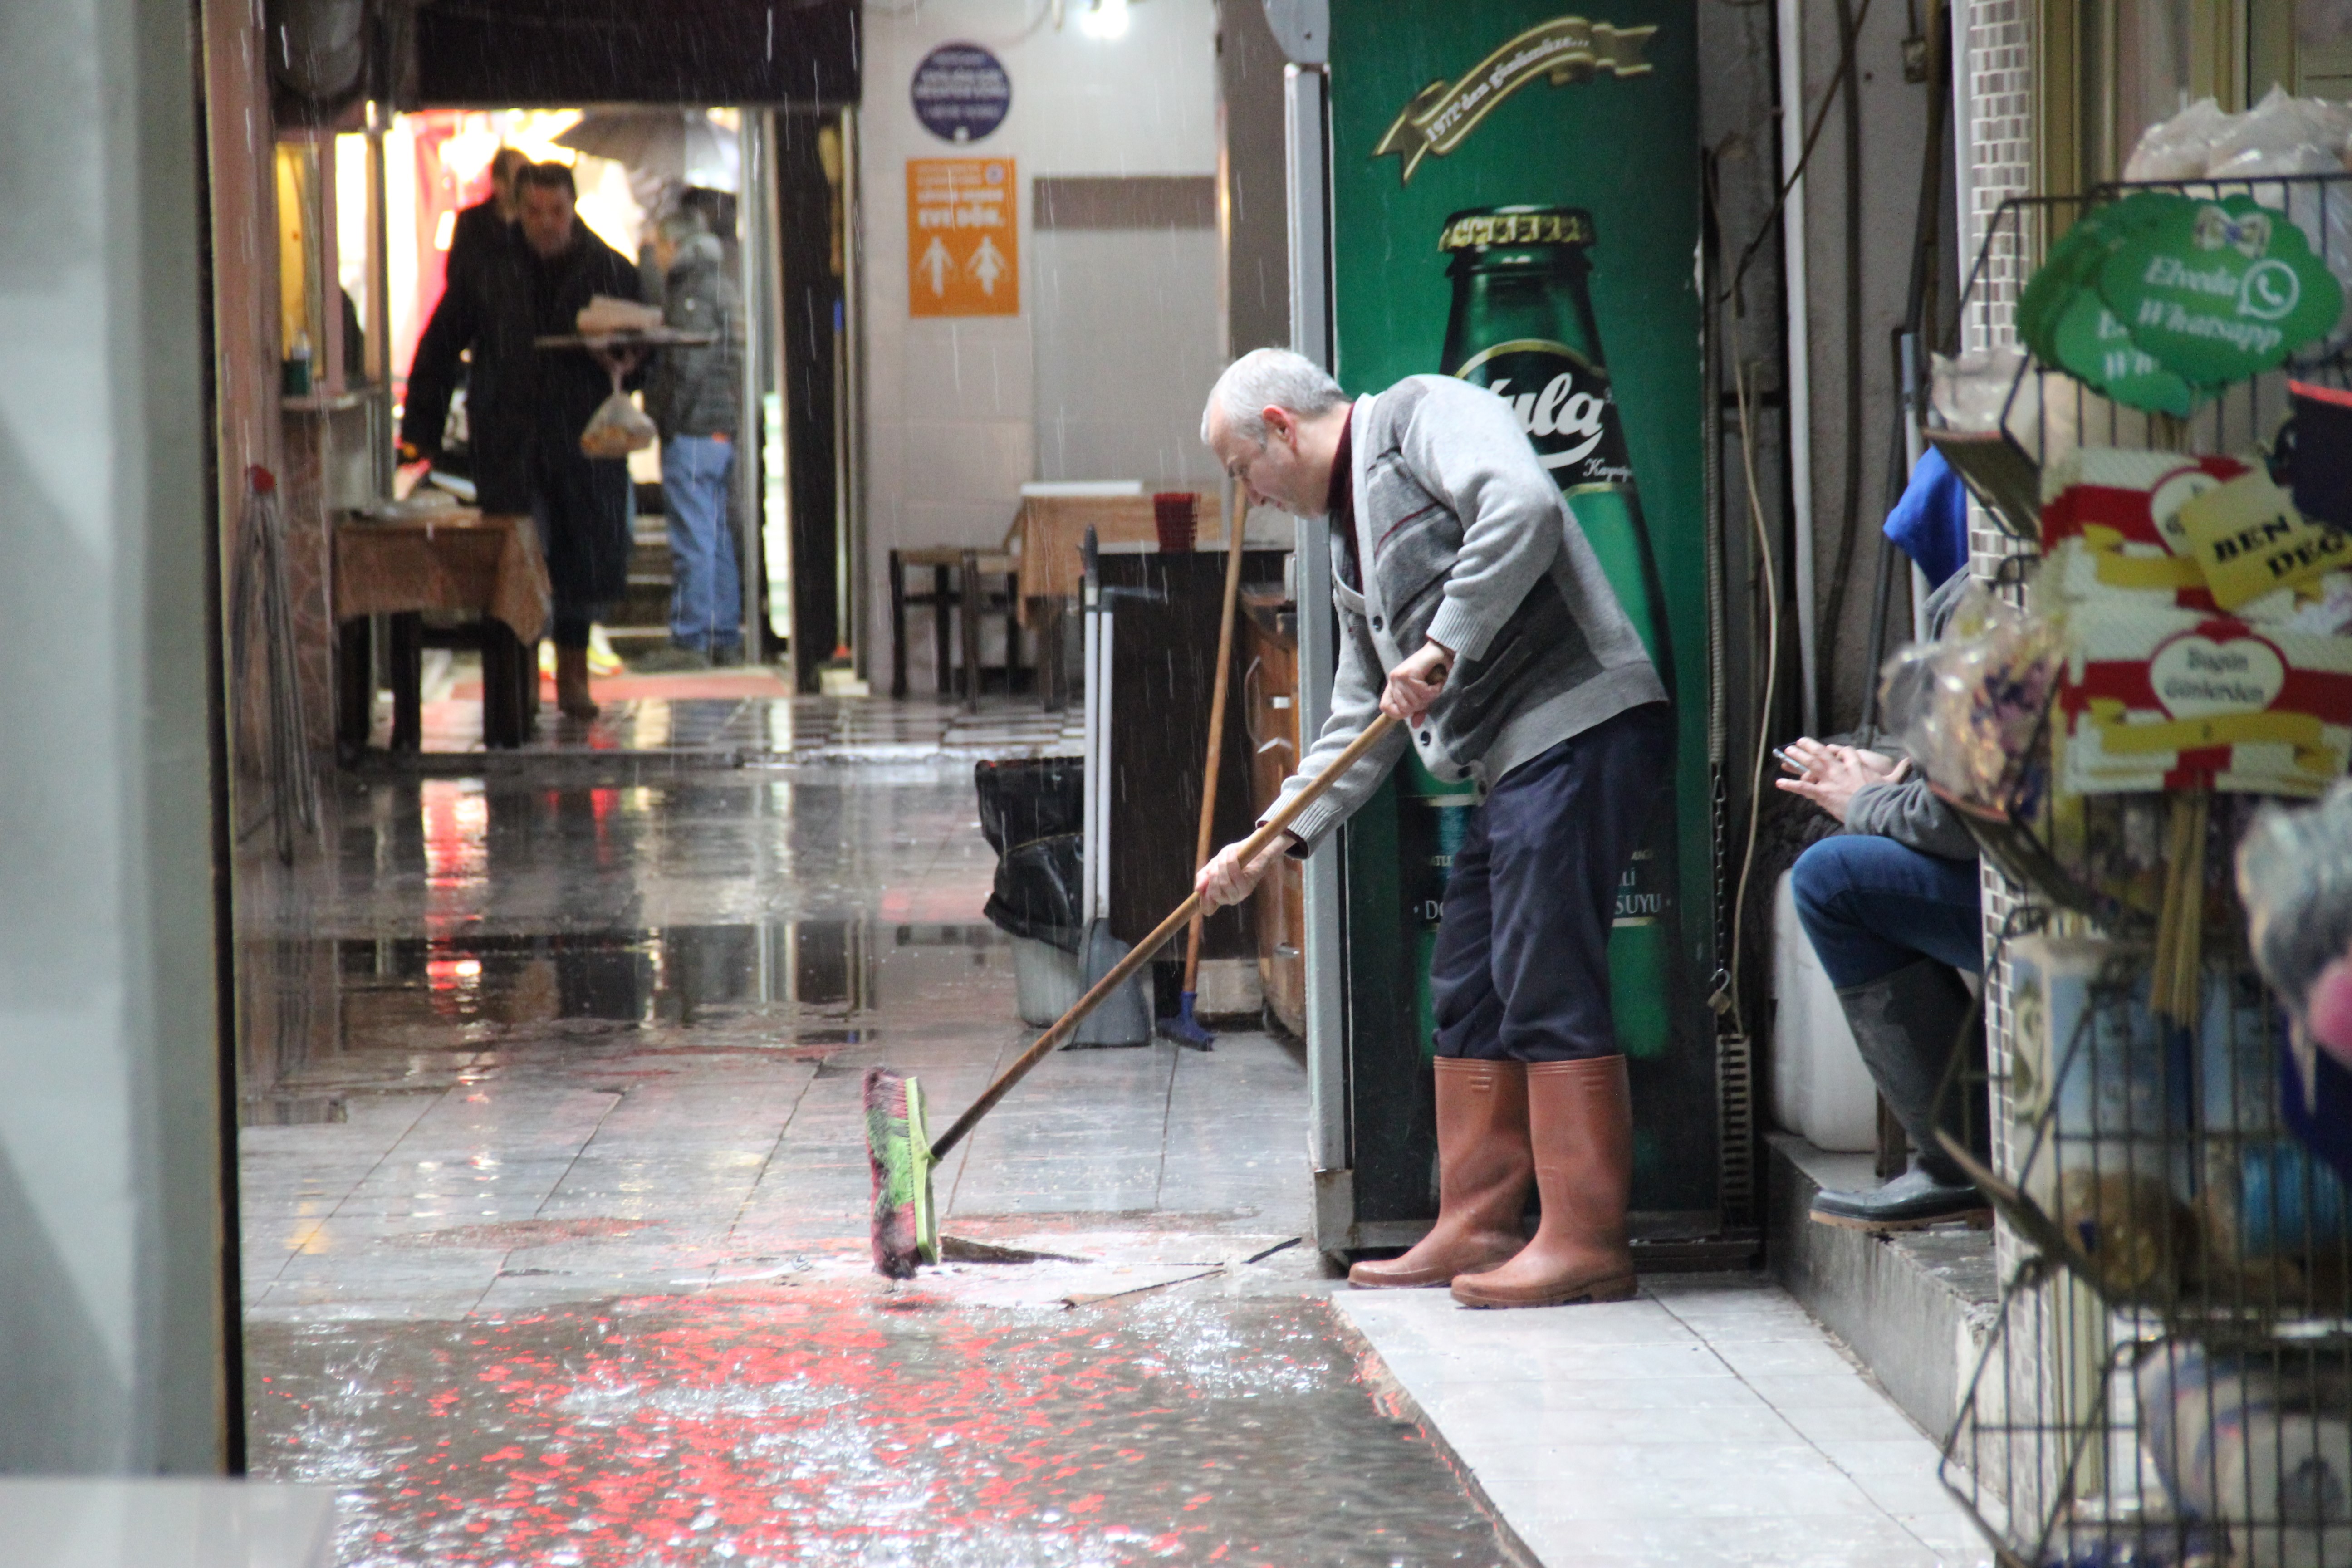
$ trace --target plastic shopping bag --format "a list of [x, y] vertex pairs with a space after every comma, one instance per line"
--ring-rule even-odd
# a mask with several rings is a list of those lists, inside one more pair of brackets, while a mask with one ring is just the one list
[[622, 459], [633, 451], [654, 445], [658, 434], [653, 423], [617, 385], [611, 395], [599, 405], [579, 437], [582, 450], [591, 459]]

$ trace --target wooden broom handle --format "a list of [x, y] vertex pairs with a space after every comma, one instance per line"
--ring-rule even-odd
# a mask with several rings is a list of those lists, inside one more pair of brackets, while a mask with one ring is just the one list
[[[1228, 545], [1220, 633], [1213, 693], [1204, 780], [1194, 863], [1196, 871], [1210, 859], [1225, 726], [1225, 711], [1242, 565], [1242, 533], [1247, 512], [1246, 489], [1236, 484], [1228, 523]], [[1204, 913], [1196, 909], [1188, 923], [1186, 959], [1181, 989], [1188, 994], [1196, 993]]]
[[[934, 1158], [943, 1157], [1014, 1085], [1065, 1040], [1077, 1026], [1189, 921], [1202, 901], [1197, 889], [1126, 955], [1015, 1060], [932, 1145]], [[1318, 800], [1400, 722], [1392, 715], [1380, 714], [1336, 759], [1287, 801], [1241, 846], [1240, 857], [1245, 865], [1274, 843], [1305, 808]]]

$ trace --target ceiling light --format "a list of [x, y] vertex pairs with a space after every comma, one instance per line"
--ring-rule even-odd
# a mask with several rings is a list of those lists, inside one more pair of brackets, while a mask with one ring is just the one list
[[1089, 37], [1107, 40], [1120, 37], [1128, 31], [1129, 22], [1128, 0], [1092, 0], [1091, 5], [1079, 16], [1080, 30]]

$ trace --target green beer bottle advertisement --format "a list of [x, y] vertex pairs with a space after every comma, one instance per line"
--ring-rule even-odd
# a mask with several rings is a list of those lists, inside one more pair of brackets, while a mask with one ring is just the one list
[[[1659, 568], [1643, 511], [1586, 285], [1595, 226], [1590, 213], [1576, 209], [1511, 205], [1452, 214], [1437, 240], [1454, 291], [1439, 371], [1488, 389], [1512, 406], [1544, 467], [1554, 478], [1670, 691], [1675, 682], [1674, 644]], [[1662, 798], [1622, 886], [1610, 953], [1618, 1046], [1632, 1058], [1653, 1058], [1669, 1049], [1673, 954], [1667, 926], [1676, 860], [1672, 774], [1660, 781]]]
[[[1531, 0], [1330, 0], [1331, 249], [1335, 372], [1349, 393], [1376, 392], [1410, 374], [1442, 373], [1484, 386], [1512, 407], [1656, 663], [1675, 705], [1675, 759], [1620, 897], [1611, 949], [1612, 1011], [1634, 1089], [1636, 1211], [1702, 1226], [1718, 1207], [1715, 1028], [1704, 999], [1714, 970], [1702, 312], [1694, 269], [1699, 230], [1696, 10], [1693, 0], [1593, 0], [1572, 10]], [[1392, 799], [1349, 847], [1349, 907], [1375, 889], [1406, 906], [1405, 934], [1394, 952], [1366, 951], [1372, 963], [1414, 967], [1420, 984], [1396, 1011], [1421, 1015], [1430, 931], [1422, 914], [1458, 808], [1402, 769]], [[1360, 981], [1354, 952], [1375, 941], [1350, 918], [1351, 1049], [1360, 1062], [1382, 1048], [1366, 1038], [1378, 978]], [[1360, 1205], [1376, 1134], [1360, 1117], [1356, 1131]], [[1401, 874], [1374, 870], [1392, 852]]]

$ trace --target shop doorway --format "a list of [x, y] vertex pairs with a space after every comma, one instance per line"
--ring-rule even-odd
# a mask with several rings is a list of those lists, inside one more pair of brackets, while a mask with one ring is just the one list
[[[813, 689], [817, 668], [846, 639], [842, 606], [856, 560], [851, 504], [856, 471], [848, 416], [853, 378], [849, 211], [854, 162], [844, 156], [854, 110], [607, 108], [424, 109], [369, 115], [357, 128], [281, 143], [278, 151], [283, 342], [311, 366], [308, 389], [323, 408], [354, 414], [337, 446], [350, 491], [401, 495], [425, 484], [470, 500], [469, 436], [463, 394], [453, 399], [441, 462], [401, 470], [392, 454], [419, 341], [443, 295], [461, 215], [493, 202], [493, 163], [502, 152], [572, 168], [581, 225], [641, 267], [649, 300], [663, 285], [655, 244], [663, 219], [685, 205], [707, 216], [738, 303], [742, 370], [727, 521], [741, 572], [736, 626], [751, 658], [789, 668], [797, 686]], [[600, 629], [596, 651], [625, 658], [659, 650], [669, 639], [668, 595], [675, 577], [658, 445], [630, 456], [635, 542], [628, 594]]]

